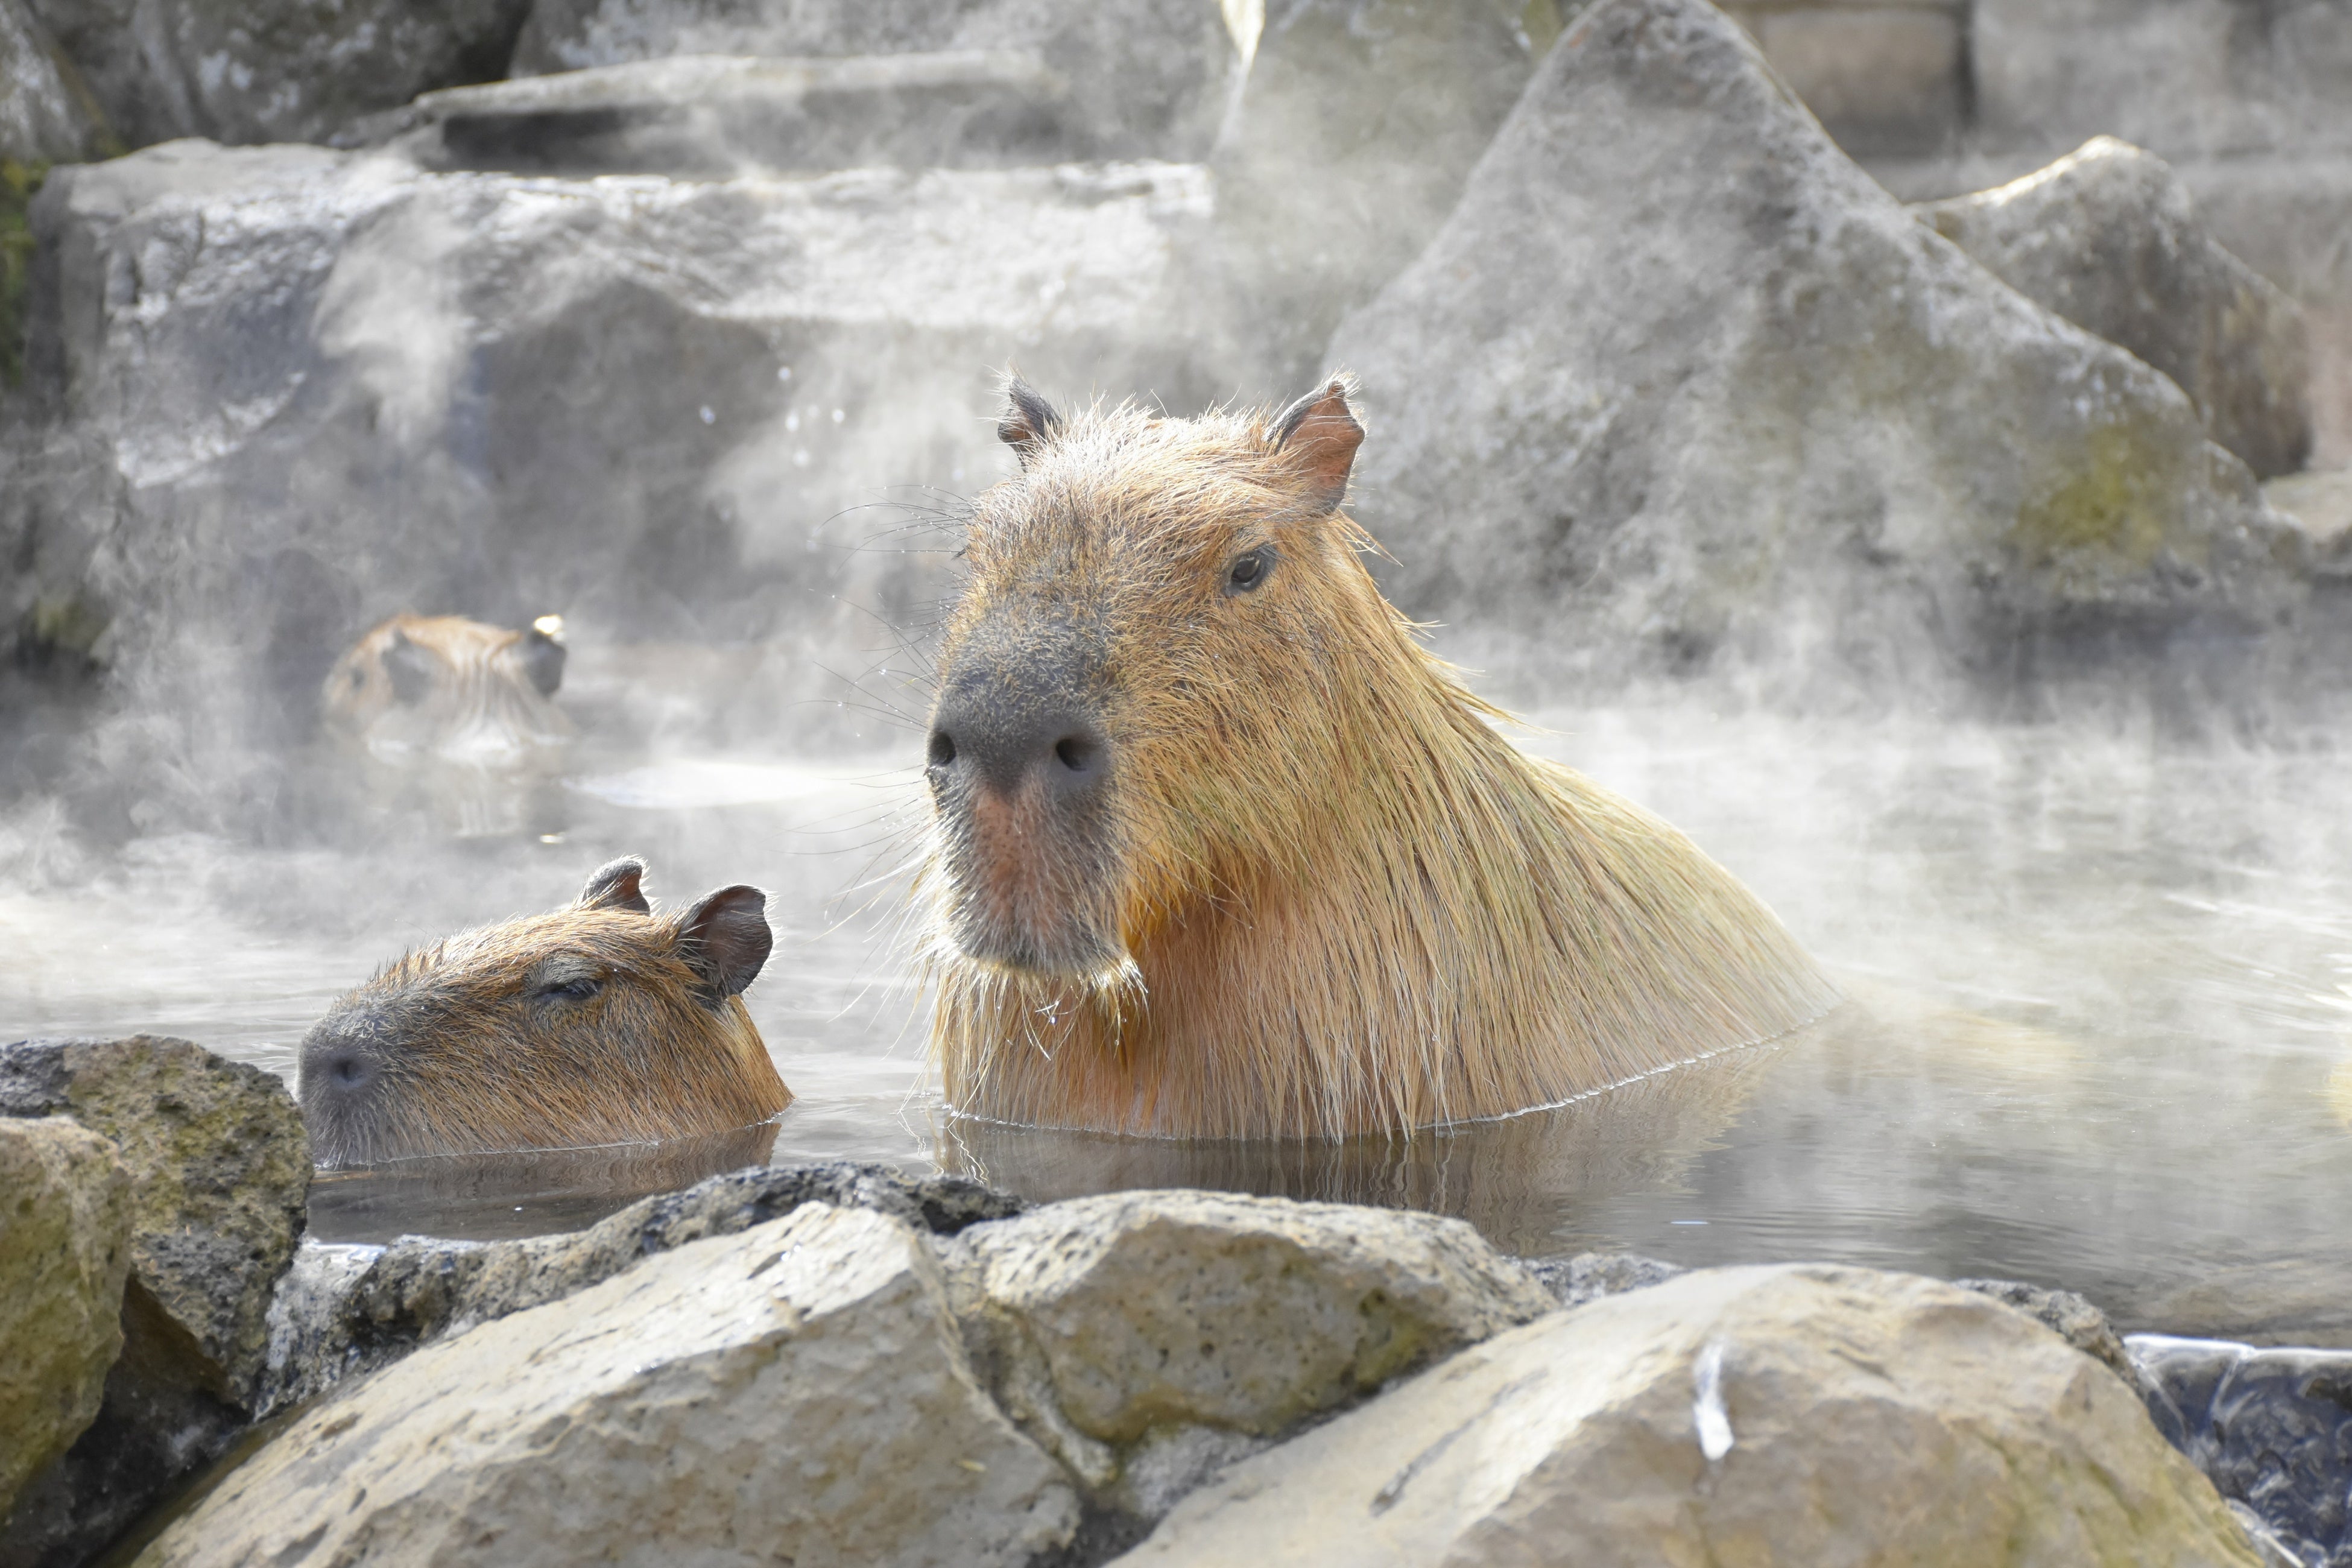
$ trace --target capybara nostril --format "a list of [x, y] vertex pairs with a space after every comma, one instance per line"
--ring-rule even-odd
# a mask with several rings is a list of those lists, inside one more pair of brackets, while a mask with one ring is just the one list
[[331, 1059], [326, 1065], [326, 1075], [329, 1082], [337, 1088], [349, 1090], [363, 1088], [373, 1077], [372, 1066], [355, 1055], [342, 1055]]
[[1102, 736], [1085, 718], [1058, 704], [1042, 708], [984, 688], [981, 695], [957, 691], [943, 699], [936, 714], [928, 752], [929, 766], [935, 775], [961, 774], [1007, 799], [1019, 794], [1034, 776], [1057, 800], [1091, 789], [1105, 775], [1110, 752]]
[[1102, 750], [1097, 740], [1090, 734], [1076, 733], [1065, 736], [1055, 743], [1053, 750], [1055, 757], [1068, 773], [1084, 774], [1097, 771]]
[[929, 739], [928, 753], [928, 765], [932, 768], [946, 768], [956, 761], [957, 750], [953, 738], [944, 730], [935, 728]]

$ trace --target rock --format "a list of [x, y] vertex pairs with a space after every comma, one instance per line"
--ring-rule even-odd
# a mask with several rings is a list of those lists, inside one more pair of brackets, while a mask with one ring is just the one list
[[1967, 47], [1968, 5], [1936, 0], [1874, 4], [1841, 0], [1813, 5], [1745, 5], [1735, 2], [1723, 6], [1754, 35], [1766, 58], [1843, 148], [1856, 156], [1929, 153], [1949, 143], [1964, 130], [1969, 86]]
[[189, 135], [240, 143], [322, 140], [360, 115], [394, 108], [429, 89], [501, 76], [530, 0], [339, 0], [331, 5], [289, 0], [24, 0], [85, 77], [116, 132], [134, 147]]
[[1999, 1304], [1936, 1281], [1822, 1265], [1707, 1269], [1538, 1321], [1475, 1346], [1358, 1410], [1236, 1467], [1183, 1501], [1124, 1563], [1796, 1563], [2252, 1564], [2259, 1561], [2213, 1487], [2161, 1439], [2129, 1388], [2099, 1365]]
[[962, 50], [1011, 50], [1034, 55], [1069, 85], [1064, 156], [1197, 159], [1209, 147], [1237, 61], [1216, 5], [1202, 0], [972, 0], [948, 5], [919, 0], [537, 0], [515, 48], [511, 73], [520, 77], [684, 55], [791, 57], [872, 56]]
[[1527, 1259], [1527, 1266], [1562, 1307], [1577, 1307], [1602, 1298], [1659, 1284], [1687, 1272], [1679, 1266], [1638, 1255], [1588, 1252], [1563, 1258]]
[[1554, 1309], [1552, 1298], [1527, 1269], [1491, 1249], [1465, 1223], [1420, 1214], [1193, 1192], [1124, 1193], [1073, 1200], [963, 1231], [943, 1254], [976, 1369], [1010, 1415], [1112, 1508], [1152, 1518], [1218, 1465], [1454, 1350]]
[[158, 1568], [284, 1561], [519, 1565], [586, 1561], [1016, 1565], [1070, 1539], [1077, 1511], [1066, 1479], [991, 1405], [966, 1365], [935, 1259], [912, 1228], [885, 1215], [818, 1205], [730, 1237], [704, 1239], [649, 1259], [585, 1291], [449, 1339], [307, 1411], [156, 1540], [136, 1561]]
[[2041, 1322], [2076, 1349], [2104, 1363], [2130, 1384], [2137, 1379], [2121, 1337], [2117, 1336], [2105, 1313], [2081, 1295], [2070, 1291], [2036, 1287], [2023, 1282], [1984, 1279], [1962, 1279], [1952, 1281], [1957, 1288], [1984, 1294]]
[[400, 1359], [420, 1344], [572, 1295], [652, 1256], [698, 1240], [734, 1234], [818, 1203], [875, 1210], [931, 1234], [949, 1237], [973, 1224], [1019, 1214], [1021, 1200], [955, 1176], [907, 1179], [886, 1166], [845, 1163], [793, 1167], [752, 1167], [706, 1180], [688, 1189], [642, 1199], [583, 1232], [488, 1244], [407, 1237], [387, 1247], [305, 1247], [272, 1304], [266, 1414], [313, 1397], [347, 1377]]
[[87, 1560], [226, 1446], [249, 1421], [262, 1384], [271, 1293], [302, 1232], [311, 1163], [299, 1113], [280, 1079], [253, 1065], [229, 1062], [187, 1041], [142, 1036], [111, 1041], [27, 1041], [0, 1047], [0, 1118], [43, 1118], [63, 1114], [111, 1142], [129, 1180], [130, 1268], [121, 1303], [121, 1354], [108, 1373], [99, 1415], [65, 1454], [27, 1481], [0, 1531], [0, 1568]]
[[2135, 1334], [2124, 1342], [2157, 1426], [2213, 1480], [2224, 1497], [2251, 1508], [2304, 1563], [2335, 1564], [2352, 1555], [2352, 1350], [2257, 1349], [2235, 1342]]
[[106, 1140], [60, 1117], [36, 1121], [0, 1121], [0, 1342], [8, 1348], [0, 1361], [0, 1521], [5, 1521], [19, 1487], [65, 1451], [97, 1415], [107, 1373], [121, 1348], [121, 1305], [131, 1251], [130, 1178]]
[[1368, 300], [1430, 240], [1459, 198], [1463, 183], [1532, 72], [1531, 43], [1520, 25], [1522, 7], [1497, 0], [1272, 0], [1250, 45], [1247, 72], [1211, 160], [1220, 180], [1218, 249], [1203, 260], [1206, 276], [1222, 279], [1267, 388], [1286, 397], [1322, 369], [1315, 360], [1343, 311]]
[[1400, 562], [1389, 585], [1406, 612], [1539, 637], [1563, 675], [1599, 683], [1738, 668], [1764, 699], [1822, 704], [2008, 685], [2096, 653], [2272, 626], [2305, 603], [2302, 532], [2264, 508], [2244, 466], [2206, 441], [2188, 397], [2149, 366], [2033, 306], [1928, 232], [1836, 149], [1774, 79], [1744, 33], [1698, 0], [1600, 0], [1554, 47], [1429, 249], [1334, 336], [1328, 362], [1361, 373], [1371, 432], [1358, 467], [1361, 520]]
[[[1173, 401], [1214, 395], [1171, 279], [1175, 237], [1207, 218], [1210, 184], [1201, 169], [1159, 164], [685, 180], [428, 174], [394, 156], [181, 142], [51, 176], [34, 209], [43, 247], [28, 386], [60, 414], [63, 446], [94, 440], [99, 471], [61, 471], [47, 535], [58, 567], [45, 595], [95, 606], [111, 680], [152, 716], [89, 744], [122, 748], [68, 786], [99, 811], [150, 747], [169, 748], [174, 775], [235, 782], [255, 766], [246, 749], [291, 739], [335, 656], [363, 628], [403, 608], [513, 624], [560, 612], [576, 646], [648, 638], [777, 639], [780, 691], [739, 693], [735, 725], [806, 727], [805, 699], [848, 696], [841, 671], [870, 667], [883, 621], [939, 591], [946, 553], [924, 554], [940, 499], [991, 483], [1011, 462], [988, 420], [1000, 369], [1013, 359], [1047, 384], [1151, 386]], [[136, 802], [150, 827], [181, 807], [148, 790]], [[276, 798], [260, 780], [225, 797]]]
[[76, 161], [97, 153], [109, 134], [104, 115], [70, 62], [57, 49], [45, 29], [25, 7], [24, 0], [0, 0], [0, 161], [31, 163]]
[[1070, 85], [1033, 57], [1002, 50], [800, 59], [690, 56], [597, 68], [428, 93], [382, 127], [429, 168], [725, 174], [746, 168], [826, 171], [880, 164], [905, 167], [995, 167], [1063, 161], [1076, 142], [1066, 127]]
[[2084, 330], [2128, 350], [2171, 378], [2196, 404], [2209, 435], [2263, 478], [2299, 471], [2312, 446], [2309, 346], [2301, 310], [2289, 297], [2218, 244], [2200, 221], [2189, 194], [2162, 160], [2112, 137], [2099, 137], [2045, 169], [1998, 188], [1914, 208], [1921, 218], [2019, 292]]
[[2315, 571], [2325, 577], [2352, 578], [2352, 468], [2330, 472], [2296, 475], [2271, 480], [2263, 487], [2265, 499], [2277, 510], [2294, 517], [2313, 537]]

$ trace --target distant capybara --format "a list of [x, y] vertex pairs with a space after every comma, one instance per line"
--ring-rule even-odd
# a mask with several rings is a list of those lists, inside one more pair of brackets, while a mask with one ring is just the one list
[[1470, 693], [1383, 599], [1360, 557], [1374, 544], [1340, 509], [1361, 434], [1343, 376], [1285, 410], [1161, 418], [1131, 405], [1065, 418], [1016, 380], [1000, 427], [1021, 472], [976, 498], [964, 551], [970, 579], [945, 627], [928, 752], [934, 827], [922, 877], [941, 990], [932, 1032], [950, 1108], [991, 1120], [1165, 1137], [1345, 1136], [1493, 1117], [1548, 1105], [1803, 1024], [1836, 1005], [1837, 993], [1762, 903], [1673, 828], [1566, 768], [1525, 756], [1493, 728], [1507, 716]]
[[683, 911], [656, 916], [641, 890], [642, 861], [625, 858], [596, 870], [572, 907], [462, 933], [404, 957], [340, 1000], [301, 1042], [297, 1090], [317, 1162], [342, 1167], [415, 1156], [640, 1143], [746, 1127], [773, 1116], [792, 1100], [740, 997], [772, 952], [762, 892], [745, 885], [719, 889]]
[[458, 616], [423, 616], [404, 612], [372, 629], [337, 661], [322, 689], [322, 713], [327, 726], [386, 758], [426, 753], [458, 759], [495, 761], [568, 740], [575, 732], [568, 717], [550, 700], [560, 687], [566, 658], [561, 617], [549, 616], [522, 629], [502, 628]]

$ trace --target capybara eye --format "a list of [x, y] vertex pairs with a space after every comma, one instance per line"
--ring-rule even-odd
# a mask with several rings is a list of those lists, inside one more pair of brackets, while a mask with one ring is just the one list
[[602, 987], [602, 981], [596, 978], [582, 976], [551, 983], [541, 987], [538, 994], [543, 999], [568, 1001], [582, 1001], [593, 996]]
[[1234, 560], [1228, 570], [1224, 590], [1229, 595], [1252, 591], [1265, 580], [1274, 563], [1274, 552], [1270, 547], [1262, 547], [1246, 552]]

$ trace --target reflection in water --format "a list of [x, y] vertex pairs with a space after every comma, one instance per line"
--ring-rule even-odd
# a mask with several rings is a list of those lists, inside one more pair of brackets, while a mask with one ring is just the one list
[[[2304, 747], [2171, 746], [2109, 726], [1833, 725], [1670, 710], [1552, 715], [1529, 748], [1572, 763], [1682, 826], [1769, 901], [1855, 1000], [1813, 1029], [1553, 1111], [1394, 1142], [1253, 1146], [1127, 1142], [979, 1124], [945, 1116], [922, 1060], [923, 1021], [890, 876], [919, 829], [921, 796], [911, 742], [820, 757], [677, 747], [574, 756], [559, 798], [514, 815], [519, 830], [465, 839], [420, 805], [327, 805], [268, 835], [145, 837], [119, 852], [89, 850], [37, 810], [0, 822], [0, 1033], [173, 1031], [278, 1071], [327, 1003], [406, 946], [569, 899], [588, 868], [624, 852], [646, 856], [656, 899], [748, 879], [768, 889], [777, 948], [747, 1001], [797, 1100], [770, 1131], [775, 1162], [850, 1157], [969, 1172], [1039, 1198], [1126, 1186], [1187, 1184], [1429, 1208], [1470, 1218], [1502, 1246], [1529, 1254], [1622, 1247], [1686, 1263], [1810, 1258], [2062, 1285], [2086, 1291], [2130, 1328], [2352, 1343], [2352, 829], [2342, 752], [2324, 734]], [[581, 1225], [646, 1191], [754, 1155], [711, 1150], [573, 1168], [322, 1180], [315, 1207], [321, 1235], [510, 1234]]]

